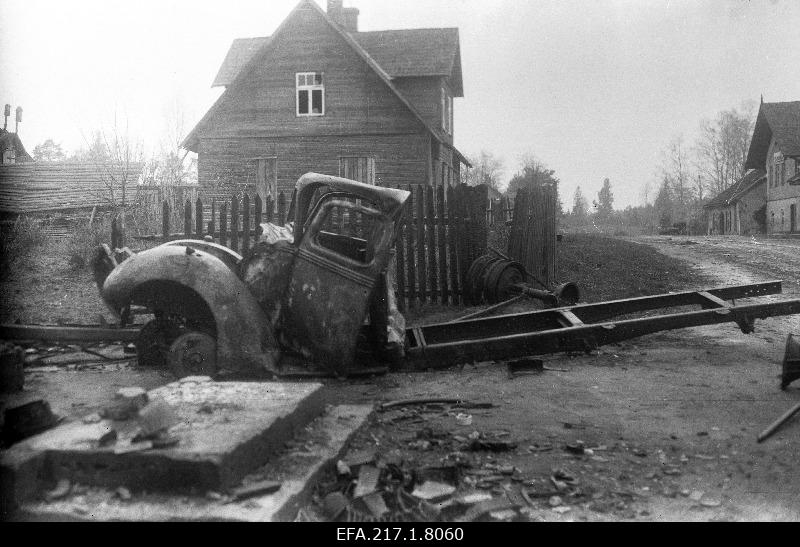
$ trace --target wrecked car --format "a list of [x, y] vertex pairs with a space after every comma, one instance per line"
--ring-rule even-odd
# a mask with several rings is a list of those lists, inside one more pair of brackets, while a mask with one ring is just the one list
[[93, 261], [96, 281], [105, 304], [125, 322], [130, 320], [131, 309], [142, 308], [155, 317], [142, 328], [136, 346], [140, 365], [167, 365], [177, 376], [274, 373], [294, 365], [313, 365], [337, 374], [348, 374], [361, 355], [397, 359], [402, 357], [405, 323], [395, 304], [391, 255], [396, 226], [410, 193], [400, 190], [373, 186], [340, 178], [310, 173], [297, 181], [291, 222], [284, 226], [262, 224], [258, 243], [244, 256], [214, 242], [199, 240], [176, 240], [139, 253], [114, 253], [104, 245]]
[[392, 251], [399, 219], [410, 193], [324, 175], [306, 174], [298, 181], [287, 225], [262, 224], [258, 243], [244, 255], [207, 240], [178, 240], [135, 254], [102, 246], [94, 260], [95, 279], [105, 302], [126, 325], [135, 313], [154, 316], [139, 332], [136, 348], [140, 365], [167, 365], [177, 376], [198, 375], [222, 376], [267, 374], [285, 376], [311, 369], [344, 376], [402, 365], [416, 370], [569, 351], [583, 351], [664, 330], [719, 323], [736, 323], [743, 333], [753, 333], [756, 319], [800, 313], [800, 299], [741, 304], [737, 300], [782, 293], [782, 282], [776, 281], [563, 306], [557, 297], [549, 308], [485, 317], [518, 298], [512, 294], [539, 292], [524, 286], [525, 273], [494, 275], [514, 270], [512, 261], [504, 259], [474, 278], [488, 283], [503, 302], [456, 320], [407, 328], [396, 304]]

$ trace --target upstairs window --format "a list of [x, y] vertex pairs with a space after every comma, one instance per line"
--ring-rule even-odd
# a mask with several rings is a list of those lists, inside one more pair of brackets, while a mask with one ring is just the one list
[[442, 95], [441, 101], [442, 123], [442, 129], [448, 134], [452, 134], [453, 124], [453, 99], [444, 87], [441, 91]]
[[323, 73], [317, 72], [296, 73], [296, 116], [324, 116], [325, 110]]

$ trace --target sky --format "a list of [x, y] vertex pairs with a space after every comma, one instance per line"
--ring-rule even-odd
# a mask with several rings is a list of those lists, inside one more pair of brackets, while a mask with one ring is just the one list
[[[642, 203], [645, 184], [656, 188], [662, 151], [679, 135], [690, 145], [696, 136], [701, 120], [746, 102], [800, 100], [800, 0], [395, 0], [345, 0], [344, 5], [360, 8], [359, 29], [459, 27], [465, 97], [455, 99], [455, 144], [465, 155], [488, 151], [505, 160], [504, 183], [518, 170], [521, 156], [531, 153], [560, 177], [562, 201], [569, 207], [577, 185], [590, 200], [595, 198], [605, 178], [611, 180], [615, 208]], [[20, 135], [28, 151], [49, 137], [70, 151], [85, 145], [94, 129], [119, 127], [152, 149], [186, 135], [222, 91], [209, 87], [234, 37], [269, 36], [295, 6], [298, 0], [239, 0], [224, 3], [201, 0], [0, 0], [0, 103], [24, 107]]]

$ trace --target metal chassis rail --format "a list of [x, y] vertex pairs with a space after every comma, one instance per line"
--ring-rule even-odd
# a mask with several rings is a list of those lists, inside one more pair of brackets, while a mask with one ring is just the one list
[[114, 341], [125, 342], [132, 342], [136, 340], [142, 325], [119, 328], [88, 325], [82, 326], [62, 326], [1, 324], [0, 329], [0, 339], [5, 340], [30, 341], [69, 342], [110, 342]]
[[[786, 315], [800, 314], [800, 300], [739, 305], [727, 301], [782, 293], [780, 280], [762, 283], [718, 288], [701, 291], [690, 291], [511, 314], [410, 328], [406, 332], [408, 363], [414, 367], [439, 368], [463, 363], [503, 359], [568, 351], [588, 351], [597, 347], [661, 331], [712, 324], [736, 322], [744, 333], [752, 333], [755, 319]], [[628, 319], [619, 318], [629, 314], [690, 305], [700, 306], [699, 310]]]

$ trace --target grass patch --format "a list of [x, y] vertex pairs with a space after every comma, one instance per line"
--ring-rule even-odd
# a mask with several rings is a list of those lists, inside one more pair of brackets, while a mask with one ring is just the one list
[[97, 246], [103, 243], [110, 243], [110, 221], [99, 221], [89, 225], [85, 225], [75, 229], [66, 242], [66, 250], [69, 266], [74, 270], [81, 270], [88, 267]]
[[7, 279], [12, 270], [25, 267], [25, 262], [46, 242], [46, 235], [40, 220], [20, 216], [14, 223], [3, 226], [0, 230], [0, 279]]
[[582, 293], [582, 302], [593, 302], [657, 294], [688, 289], [706, 284], [710, 281], [704, 276], [694, 272], [686, 262], [664, 255], [646, 245], [599, 235], [587, 234], [565, 234], [558, 246], [559, 258], [557, 268], [557, 278], [562, 281], [572, 281], [577, 283]]

